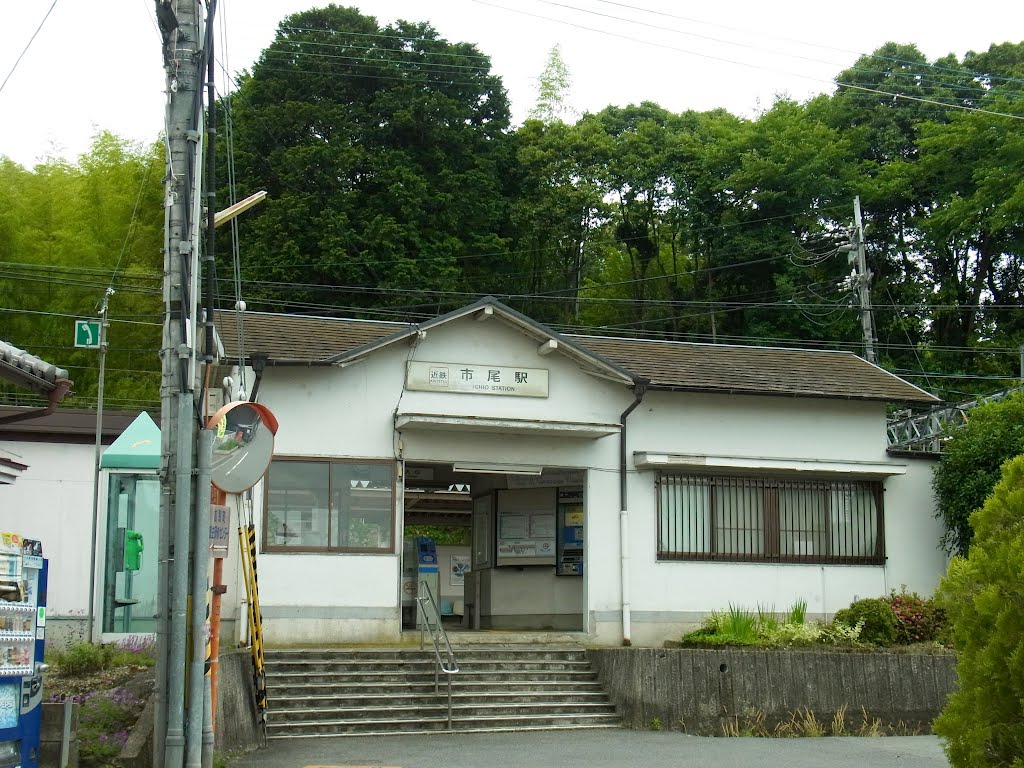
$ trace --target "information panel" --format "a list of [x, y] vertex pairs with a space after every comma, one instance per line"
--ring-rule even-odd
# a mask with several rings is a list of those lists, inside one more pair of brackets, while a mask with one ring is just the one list
[[556, 488], [536, 488], [530, 489], [503, 490], [497, 492], [497, 547], [496, 566], [554, 565], [556, 557]]

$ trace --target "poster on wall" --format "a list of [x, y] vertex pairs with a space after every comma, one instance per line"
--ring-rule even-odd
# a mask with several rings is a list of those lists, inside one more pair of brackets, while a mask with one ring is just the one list
[[465, 579], [465, 573], [471, 570], [471, 557], [464, 555], [451, 555], [450, 572], [450, 576], [449, 580], [450, 586], [463, 586]]
[[551, 565], [555, 563], [556, 545], [555, 488], [535, 489], [512, 489], [499, 492], [498, 499], [497, 551], [496, 564], [509, 566], [532, 565]]

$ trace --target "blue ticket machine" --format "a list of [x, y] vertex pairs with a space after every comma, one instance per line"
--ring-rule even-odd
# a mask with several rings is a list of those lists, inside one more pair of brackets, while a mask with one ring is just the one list
[[38, 541], [24, 539], [16, 534], [0, 533], [0, 768], [38, 768], [43, 695], [42, 682], [46, 595], [48, 563], [42, 556], [42, 547]]
[[[417, 599], [427, 599], [427, 587], [436, 603], [440, 608], [439, 577], [439, 566], [435, 543], [433, 539], [428, 537], [417, 537], [414, 541], [417, 563]], [[417, 620], [417, 627], [422, 621], [422, 613], [418, 611]]]

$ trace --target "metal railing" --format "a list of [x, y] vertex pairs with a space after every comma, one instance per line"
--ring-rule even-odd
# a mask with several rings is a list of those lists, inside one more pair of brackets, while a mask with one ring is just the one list
[[980, 405], [1003, 400], [1021, 389], [1012, 388], [956, 404], [939, 406], [922, 413], [914, 414], [909, 411], [901, 411], [889, 418], [887, 423], [888, 450], [927, 453], [941, 453], [944, 442], [955, 429], [967, 423], [970, 410]]
[[442, 671], [447, 678], [447, 726], [450, 731], [452, 727], [452, 678], [459, 670], [454, 651], [442, 623], [442, 618], [429, 585], [426, 581], [420, 581], [420, 593], [425, 593], [426, 597], [418, 596], [416, 599], [422, 619], [420, 626], [420, 649], [424, 650], [424, 632], [429, 631], [435, 655], [434, 678], [434, 693], [439, 694], [439, 676]]

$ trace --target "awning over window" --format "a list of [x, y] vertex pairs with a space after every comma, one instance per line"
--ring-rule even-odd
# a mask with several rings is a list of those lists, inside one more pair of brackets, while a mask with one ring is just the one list
[[515, 434], [551, 437], [566, 437], [582, 439], [594, 439], [618, 433], [620, 428], [619, 424], [536, 420], [427, 414], [399, 414], [396, 419], [396, 428], [402, 430], [423, 430], [469, 432], [477, 432], [495, 434]]
[[28, 465], [16, 461], [0, 455], [0, 485], [13, 484], [22, 472], [28, 469]]
[[906, 464], [839, 460], [791, 458], [787, 459], [741, 456], [682, 454], [647, 452], [634, 452], [635, 469], [657, 469], [698, 471], [705, 470], [723, 471], [727, 470], [748, 471], [753, 470], [828, 473], [842, 473], [864, 476], [883, 476], [902, 475], [906, 473]]

